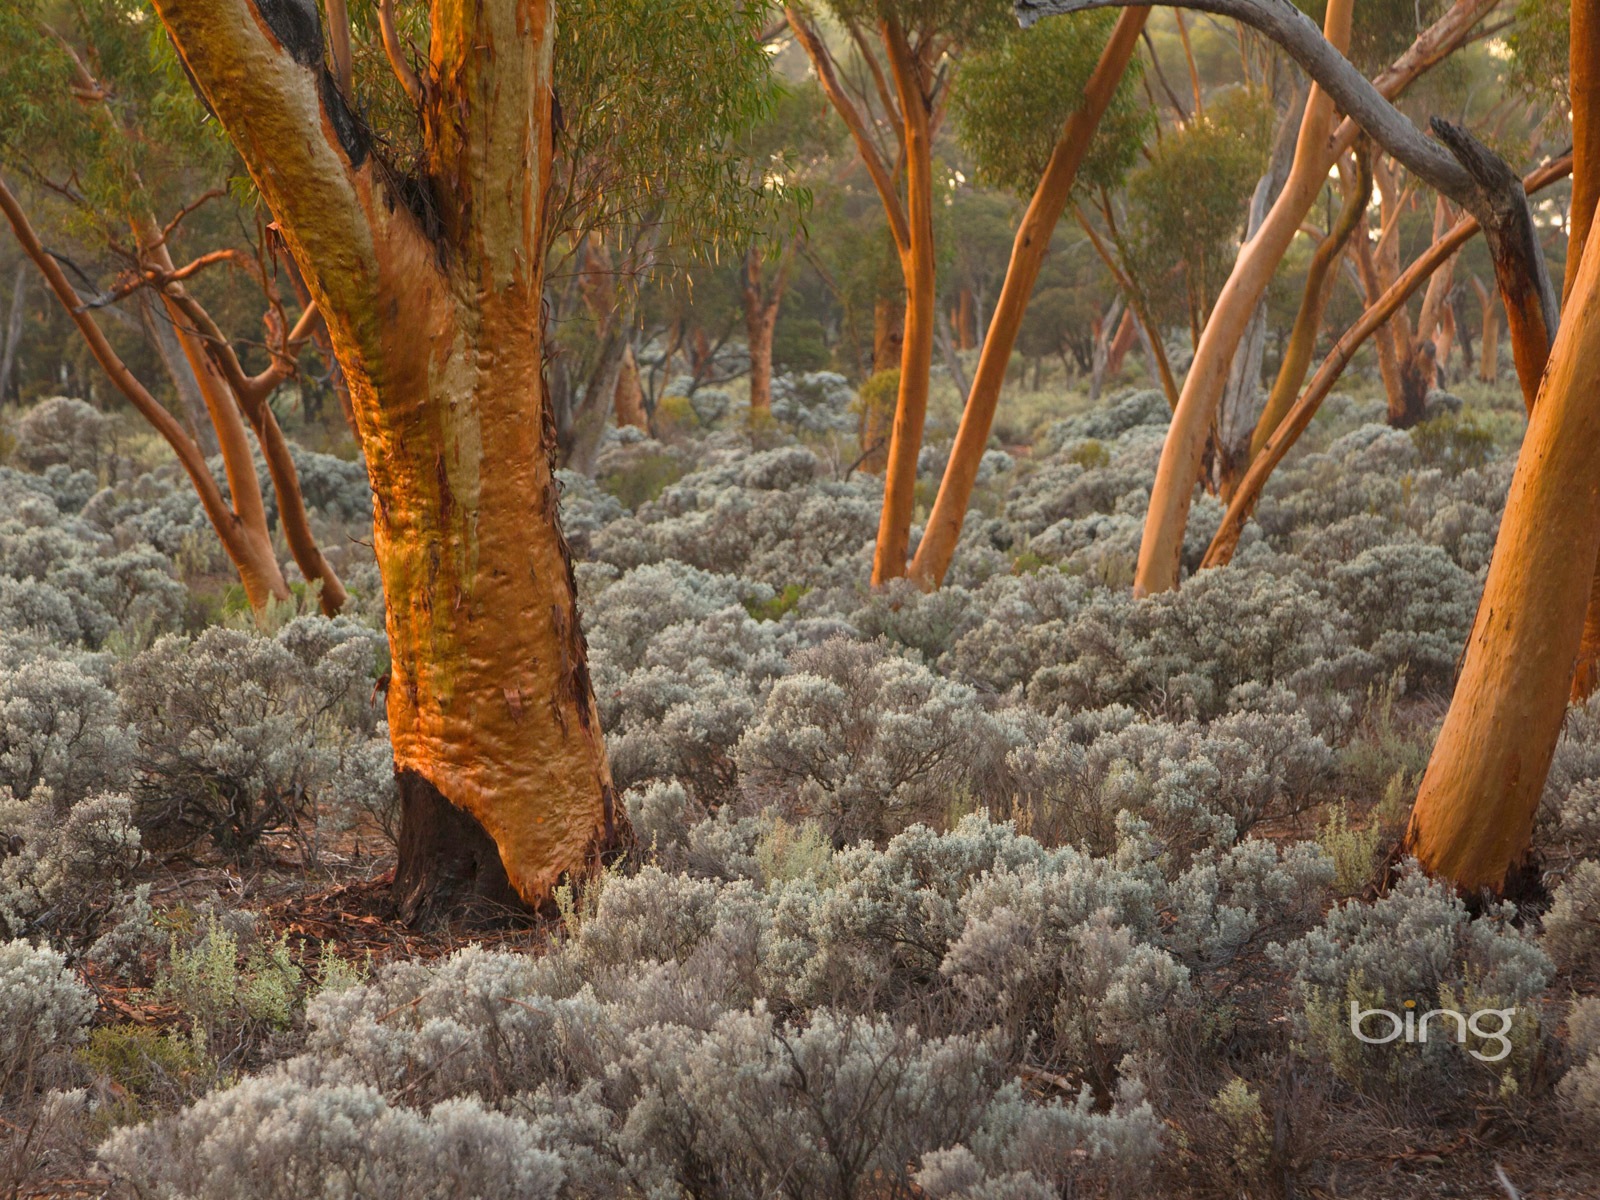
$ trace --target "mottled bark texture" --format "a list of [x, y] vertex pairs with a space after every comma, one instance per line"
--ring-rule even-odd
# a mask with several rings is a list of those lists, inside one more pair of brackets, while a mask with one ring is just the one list
[[[305, 0], [156, 0], [155, 6], [187, 68], [256, 182], [323, 317], [346, 378], [374, 495], [374, 547], [384, 579], [392, 663], [387, 712], [398, 768], [424, 781], [492, 838], [512, 889], [527, 903], [542, 903], [561, 878], [590, 872], [622, 836], [577, 618], [570, 559], [558, 526], [553, 427], [541, 380], [541, 224], [551, 158], [551, 60], [555, 17], [549, 0], [435, 0], [421, 117], [430, 173], [419, 205], [375, 157], [362, 124], [326, 69], [316, 8]], [[459, 836], [460, 821], [407, 831], [400, 875], [411, 912], [463, 886], [460, 855], [443, 843]]]

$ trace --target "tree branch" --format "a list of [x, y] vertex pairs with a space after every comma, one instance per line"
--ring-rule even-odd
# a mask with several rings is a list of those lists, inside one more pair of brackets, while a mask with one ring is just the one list
[[113, 383], [171, 447], [195, 489], [210, 521], [230, 548], [235, 519], [207, 467], [202, 452], [177, 419], [160, 404], [123, 362], [89, 313], [54, 257], [43, 248], [23, 209], [4, 182], [0, 180], [0, 213], [4, 213], [24, 253], [32, 260], [85, 339], [93, 356]]
[[910, 245], [909, 221], [889, 169], [873, 142], [861, 112], [845, 93], [836, 73], [831, 56], [818, 30], [792, 5], [786, 5], [784, 10], [797, 39], [810, 59], [825, 93], [846, 124], [883, 204], [893, 237], [900, 252], [904, 253]]
[[420, 78], [412, 67], [398, 34], [394, 8], [394, 0], [379, 0], [378, 17], [385, 54], [398, 80], [413, 103], [421, 105], [424, 99], [424, 91]]
[[[1202, 562], [1201, 569], [1225, 565], [1231, 560], [1244, 527], [1269, 477], [1304, 430], [1360, 346], [1396, 312], [1434, 272], [1479, 231], [1479, 222], [1470, 216], [1455, 225], [1416, 260], [1341, 337], [1302, 394], [1261, 449], [1235, 493]], [[1528, 193], [1536, 192], [1566, 177], [1573, 170], [1571, 154], [1528, 175], [1525, 186]]]
[[[1559, 319], [1556, 297], [1520, 180], [1506, 163], [1464, 129], [1435, 117], [1430, 124], [1438, 142], [1429, 140], [1325, 38], [1313, 22], [1287, 0], [1177, 0], [1172, 6], [1229, 16], [1258, 30], [1292, 56], [1327, 95], [1379, 145], [1417, 176], [1471, 213], [1483, 227], [1507, 309], [1524, 389], [1542, 373], [1543, 355], [1535, 355], [1532, 348], [1541, 340], [1547, 353]], [[1132, 5], [1134, 0], [1014, 0], [1014, 6], [1024, 26], [1050, 14]]]

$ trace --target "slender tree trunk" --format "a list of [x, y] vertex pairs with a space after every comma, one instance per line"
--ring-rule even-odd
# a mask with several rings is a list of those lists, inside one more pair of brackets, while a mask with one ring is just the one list
[[421, 826], [409, 806], [398, 878], [407, 912], [422, 913], [483, 877], [453, 852], [465, 820], [475, 821], [494, 842], [510, 885], [525, 902], [542, 903], [560, 878], [589, 873], [626, 832], [614, 798], [577, 618], [570, 558], [558, 525], [553, 422], [542, 392], [540, 230], [551, 162], [551, 4], [534, 0], [435, 6], [423, 122], [438, 231], [429, 233], [377, 165], [325, 69], [321, 36], [259, 0], [156, 0], [156, 8], [191, 76], [244, 159], [319, 305], [348, 380], [374, 494], [374, 548], [384, 580], [391, 659], [388, 714], [398, 770], [414, 773], [462, 815]]
[[1149, 8], [1134, 8], [1121, 14], [1085, 90], [1084, 105], [1070, 116], [1020, 223], [1000, 295], [983, 340], [978, 364], [945, 473], [911, 569], [912, 577], [924, 588], [937, 587], [944, 580], [957, 545], [1021, 323], [1056, 226], [1070, 198], [1077, 173], [1095, 131], [1137, 47]]
[[772, 355], [774, 333], [795, 247], [792, 242], [782, 252], [776, 277], [769, 284], [765, 278], [764, 261], [761, 251], [754, 247], [747, 251], [742, 289], [747, 342], [751, 361], [750, 378], [750, 410], [752, 423], [758, 419], [758, 414], [771, 414]]
[[966, 351], [974, 349], [976, 345], [976, 313], [973, 293], [970, 287], [962, 287], [959, 294], [956, 318], [956, 330], [959, 350]]
[[1113, 300], [1108, 311], [1095, 321], [1093, 328], [1094, 333], [1089, 396], [1091, 403], [1099, 401], [1108, 367], [1113, 330], [1119, 327], [1123, 298], [1119, 294]]
[[[341, 581], [323, 555], [314, 537], [291, 452], [268, 402], [277, 381], [275, 375], [244, 383], [223, 373], [227, 359], [222, 332], [179, 283], [171, 283], [159, 290], [176, 338], [193, 373], [216, 436], [243, 535], [259, 562], [270, 563], [269, 583], [273, 597], [287, 598], [289, 591], [277, 561], [244, 421], [248, 421], [263, 455], [278, 504], [280, 524], [291, 553], [306, 580], [320, 584], [319, 604], [325, 615], [337, 615], [348, 598]], [[146, 216], [134, 225], [145, 267], [169, 274], [174, 267], [152, 218]], [[260, 609], [252, 596], [252, 608]]]
[[1568, 248], [1564, 274], [1563, 299], [1571, 295], [1600, 197], [1600, 61], [1600, 12], [1591, 0], [1574, 0], [1570, 5], [1569, 50], [1571, 117], [1575, 166], [1569, 208]]
[[[1193, 488], [1201, 476], [1202, 462], [1220, 396], [1237, 348], [1257, 303], [1327, 177], [1330, 166], [1330, 134], [1333, 128], [1333, 105], [1318, 86], [1310, 92], [1289, 180], [1254, 239], [1245, 244], [1205, 326], [1169, 429], [1154, 483], [1135, 575], [1134, 594], [1144, 596], [1172, 589], [1177, 585], [1180, 556]], [[1329, 43], [1342, 50], [1348, 47], [1352, 0], [1328, 0], [1324, 30]]]
[[212, 477], [200, 448], [179, 423], [137, 379], [113, 349], [56, 260], [46, 252], [16, 198], [0, 180], [0, 206], [27, 257], [35, 264], [82, 336], [85, 347], [113, 383], [175, 453], [225, 551], [238, 572], [252, 602], [259, 595], [263, 606], [272, 593], [263, 585], [268, 565], [258, 561], [259, 546], [241, 535], [242, 522]]
[[10, 392], [21, 338], [30, 265], [24, 256], [18, 263], [7, 320], [3, 349], [0, 349], [0, 404], [4, 403]]
[[1108, 347], [1105, 370], [1108, 377], [1113, 377], [1120, 371], [1128, 352], [1136, 341], [1137, 335], [1136, 331], [1137, 321], [1131, 308], [1125, 308]]
[[[290, 596], [272, 542], [246, 424], [232, 390], [204, 346], [189, 317], [165, 291], [160, 294], [177, 341], [195, 379], [216, 436], [233, 507], [241, 549], [239, 567], [242, 583], [251, 607], [259, 613], [271, 599], [284, 600]], [[149, 218], [135, 228], [143, 256], [154, 269], [170, 273], [175, 267], [164, 245], [148, 248], [159, 236], [159, 230]]]
[[1356, 229], [1369, 202], [1372, 182], [1369, 156], [1359, 151], [1355, 175], [1349, 182], [1341, 209], [1327, 237], [1319, 244], [1309, 268], [1301, 302], [1271, 393], [1251, 437], [1247, 469], [1296, 399], [1310, 364], [1328, 301], [1338, 277], [1334, 269]]
[[1509, 870], [1523, 860], [1568, 700], [1600, 545], [1600, 343], [1600, 254], [1588, 245], [1531, 414], [1459, 681], [1416, 801], [1403, 848], [1431, 874], [1449, 879], [1465, 890], [1501, 890]]
[[873, 356], [872, 365], [873, 372], [898, 369], [903, 352], [905, 309], [904, 295], [880, 291], [874, 302]]
[[[1208, 486], [1225, 500], [1231, 495], [1248, 463], [1250, 440], [1268, 396], [1260, 389], [1267, 330], [1265, 290], [1258, 297], [1233, 355], [1215, 414]], [[1298, 131], [1303, 120], [1307, 94], [1297, 89], [1288, 113], [1278, 131], [1267, 170], [1254, 189], [1246, 226], [1246, 243], [1255, 237], [1286, 183], [1298, 145]]]
[[935, 316], [935, 257], [932, 198], [932, 132], [923, 71], [928, 67], [917, 59], [897, 19], [882, 20], [881, 34], [887, 52], [905, 131], [907, 242], [900, 248], [901, 268], [906, 287], [906, 305], [898, 397], [888, 446], [884, 496], [874, 554], [872, 586], [906, 575], [915, 484], [929, 392]]

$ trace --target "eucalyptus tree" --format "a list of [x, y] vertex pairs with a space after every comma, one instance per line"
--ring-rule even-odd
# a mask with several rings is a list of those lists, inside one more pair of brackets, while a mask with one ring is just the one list
[[1147, 130], [1146, 111], [1136, 98], [1135, 80], [1126, 77], [1148, 9], [1134, 9], [1116, 19], [1056, 19], [1025, 32], [1017, 31], [969, 54], [953, 103], [960, 135], [986, 179], [1030, 200], [1017, 231], [998, 302], [984, 338], [978, 364], [948, 464], [909, 574], [923, 587], [940, 585], [953, 557], [1017, 337], [1054, 232], [1079, 179], [1092, 186], [1114, 187], [1136, 158]]
[[[1499, 891], [1526, 855], [1546, 777], [1575, 678], [1600, 545], [1600, 406], [1600, 258], [1589, 212], [1568, 255], [1579, 260], [1568, 293], [1567, 316], [1558, 322], [1555, 294], [1527, 200], [1527, 188], [1500, 159], [1463, 130], [1435, 119], [1431, 142], [1378, 94], [1349, 62], [1297, 13], [1275, 0], [1196, 0], [1189, 5], [1227, 13], [1258, 27], [1286, 48], [1382, 148], [1467, 211], [1486, 234], [1509, 324], [1518, 372], [1530, 415], [1457, 686], [1416, 799], [1402, 848], [1432, 873], [1448, 878], [1465, 891]], [[1597, 170], [1593, 122], [1600, 97], [1588, 78], [1600, 56], [1597, 25], [1581, 16], [1571, 22], [1571, 103], [1576, 117], [1572, 174], [1592, 181]], [[1437, 263], [1455, 252], [1442, 240]], [[1587, 186], [1577, 193], [1595, 203]]]
[[558, 9], [553, 86], [561, 108], [548, 213], [544, 229], [547, 300], [554, 351], [549, 379], [560, 454], [566, 465], [587, 471], [616, 400], [631, 395], [637, 379], [634, 302], [638, 288], [744, 247], [755, 229], [787, 230], [801, 196], [786, 172], [775, 170], [759, 132], [776, 119], [784, 96], [765, 48], [769, 16], [766, 6], [725, 0], [565, 0]]
[[839, 37], [858, 57], [846, 64], [809, 6], [796, 3], [784, 7], [792, 30], [809, 57], [825, 94], [843, 119], [883, 206], [905, 288], [905, 315], [896, 406], [888, 443], [884, 495], [872, 571], [872, 584], [906, 575], [917, 466], [926, 414], [934, 340], [936, 251], [934, 243], [933, 141], [946, 112], [952, 80], [963, 52], [1001, 34], [1013, 22], [1007, 0], [824, 0]]
[[[597, 149], [605, 168], [590, 192], [556, 162], [562, 126], [583, 128], [584, 107], [614, 100], [579, 86], [558, 97], [558, 10], [547, 0], [329, 5], [327, 23], [313, 0], [154, 0], [154, 10], [215, 121], [238, 152], [325, 322], [346, 380], [374, 495], [374, 548], [385, 586], [391, 661], [387, 709], [400, 783], [402, 823], [396, 885], [403, 915], [414, 917], [465, 898], [546, 901], [558, 881], [594, 870], [628, 835], [609, 771], [578, 619], [570, 555], [558, 524], [555, 418], [542, 382], [544, 274], [553, 239], [572, 229], [571, 207], [661, 193], [624, 178], [636, 166]], [[679, 46], [683, 76], [711, 94], [724, 85], [722, 44]], [[636, 20], [652, 36], [659, 5], [594, 5], [596, 46]], [[728, 4], [723, 28], [744, 29], [758, 17], [746, 4]], [[585, 78], [604, 85], [614, 64], [598, 59]], [[649, 204], [625, 205], [617, 219], [651, 219]], [[722, 184], [732, 182], [724, 159], [706, 168]], [[684, 4], [680, 17], [699, 17], [704, 6]]]
[[[1288, 181], [1253, 236], [1244, 243], [1202, 331], [1158, 466], [1135, 575], [1135, 593], [1144, 596], [1177, 586], [1179, 557], [1193, 491], [1201, 476], [1206, 449], [1237, 348], [1278, 265], [1338, 159], [1352, 147], [1363, 126], [1350, 115], [1334, 123], [1331, 98], [1324, 91], [1308, 102]], [[1332, 52], [1349, 68], [1342, 81], [1367, 86], [1376, 102], [1391, 101], [1427, 70], [1458, 49], [1494, 4], [1494, 0], [1458, 0], [1369, 83], [1336, 49]], [[1256, 9], [1280, 31], [1292, 30], [1297, 37], [1315, 34], [1315, 28], [1288, 0], [1271, 0]], [[1078, 3], [1071, 0], [1017, 0], [1017, 10], [1027, 21], [1051, 13], [1106, 6], [1100, 2]], [[1334, 43], [1348, 46], [1353, 13], [1342, 0], [1329, 0], [1323, 18]], [[1539, 297], [1520, 296], [1515, 320], [1530, 328], [1543, 322], [1544, 305]], [[1460, 167], [1442, 165], [1461, 195], [1471, 186]], [[1204, 5], [1183, 4], [1237, 17], [1240, 10], [1207, 0]], [[1110, 6], [1130, 6], [1116, 0]]]

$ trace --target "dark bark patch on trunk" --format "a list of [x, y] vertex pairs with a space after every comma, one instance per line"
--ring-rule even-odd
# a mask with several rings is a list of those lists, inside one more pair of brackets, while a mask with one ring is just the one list
[[366, 129], [341, 92], [332, 74], [324, 68], [319, 71], [318, 80], [321, 106], [352, 168], [359, 169], [365, 162], [370, 148]]
[[407, 925], [428, 927], [459, 919], [483, 925], [530, 921], [535, 915], [511, 886], [494, 841], [474, 816], [453, 804], [416, 771], [402, 770], [397, 775], [402, 811], [394, 894], [398, 917]]
[[318, 9], [315, 0], [255, 0], [256, 11], [276, 39], [289, 53], [296, 62], [304, 66], [313, 66], [322, 63], [324, 52], [323, 37]]

